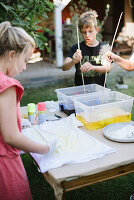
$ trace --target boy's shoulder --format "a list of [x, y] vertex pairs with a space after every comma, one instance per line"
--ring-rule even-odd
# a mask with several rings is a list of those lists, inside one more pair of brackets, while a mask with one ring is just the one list
[[110, 50], [110, 46], [109, 43], [104, 42], [100, 42], [100, 48], [103, 48], [108, 51]]
[[78, 48], [78, 44], [74, 44], [74, 46], [73, 44], [71, 48], [76, 48], [77, 49]]
[[110, 51], [110, 45], [107, 43], [101, 42], [100, 44], [100, 48], [99, 53], [103, 55], [104, 54], [109, 51]]
[[[76, 49], [78, 49], [78, 44], [74, 44], [74, 46], [73, 44], [71, 48]], [[85, 44], [85, 42], [83, 40], [81, 43], [80, 41], [80, 46], [86, 45]]]
[[109, 46], [111, 45], [107, 42], [99, 42], [100, 44], [100, 46]]

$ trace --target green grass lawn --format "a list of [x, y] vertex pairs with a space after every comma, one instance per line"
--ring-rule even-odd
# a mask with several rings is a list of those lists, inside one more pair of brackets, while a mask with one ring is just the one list
[[[129, 196], [134, 192], [134, 174], [129, 174], [131, 175], [126, 175], [121, 177], [110, 180], [90, 186], [75, 190], [67, 193], [66, 196], [66, 200], [129, 200]], [[54, 197], [53, 190], [50, 185], [46, 182], [42, 175], [37, 169], [36, 165], [32, 162], [34, 161], [29, 156], [27, 153], [21, 156], [27, 173], [33, 198], [35, 200], [54, 200]], [[21, 102], [21, 106], [24, 106], [31, 102], [38, 103], [39, 101], [56, 100], [57, 100], [57, 95], [56, 97], [55, 89], [63, 87], [68, 87], [73, 85], [73, 79], [66, 81], [65, 82], [50, 86], [37, 88], [27, 89], [26, 90]], [[128, 84], [128, 90], [117, 90], [131, 96], [134, 96], [134, 77], [129, 77], [131, 78], [126, 78], [124, 79], [126, 84]], [[134, 107], [132, 110], [132, 120], [134, 120]], [[134, 152], [131, 153], [134, 154]]]
[[71, 79], [65, 79], [65, 81], [59, 82], [56, 84], [54, 84], [47, 86], [37, 88], [25, 89], [24, 93], [24, 97], [23, 95], [21, 102], [21, 106], [25, 106], [29, 103], [33, 103], [37, 104], [38, 102], [45, 101], [50, 101], [52, 100], [57, 101], [57, 96], [55, 90], [56, 89], [60, 88], [69, 87], [73, 86], [74, 82], [73, 84], [73, 78], [69, 78]]

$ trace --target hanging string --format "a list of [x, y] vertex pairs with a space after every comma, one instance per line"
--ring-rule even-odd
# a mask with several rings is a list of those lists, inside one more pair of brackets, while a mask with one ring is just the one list
[[113, 46], [117, 32], [120, 22], [121, 18], [123, 14], [123, 12], [121, 12], [118, 22], [115, 32], [112, 42], [111, 47], [111, 52], [113, 48]]
[[[110, 49], [112, 52], [113, 46], [117, 32], [121, 19], [121, 18], [123, 14], [123, 12], [121, 12], [118, 22], [117, 26], [116, 27], [116, 28], [112, 42]], [[106, 82], [107, 78], [107, 70], [108, 66], [106, 69], [105, 78], [104, 84], [104, 88], [105, 89]], [[104, 90], [103, 90], [102, 104], [103, 104], [104, 98]]]
[[[78, 24], [78, 20], [76, 23], [77, 36], [78, 46], [78, 50], [80, 50], [80, 44], [79, 39], [79, 35]], [[82, 77], [83, 87], [84, 93], [86, 93], [85, 86], [83, 73], [81, 71]], [[82, 66], [81, 61], [80, 59], [80, 68]]]

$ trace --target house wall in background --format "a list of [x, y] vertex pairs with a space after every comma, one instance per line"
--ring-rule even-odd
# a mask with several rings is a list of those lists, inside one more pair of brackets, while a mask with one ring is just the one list
[[133, 22], [132, 13], [132, 8], [130, 6], [130, 0], [125, 0], [125, 13], [124, 24], [126, 24], [126, 22]]
[[117, 35], [118, 37], [118, 33], [121, 32], [122, 29], [124, 25], [124, 14], [125, 4], [125, 0], [105, 0], [105, 3], [109, 3], [110, 5], [110, 11], [108, 17], [104, 26], [104, 30], [103, 34], [104, 40], [111, 42], [112, 42], [113, 37], [117, 26], [118, 22], [121, 12], [123, 12], [123, 13], [118, 29], [116, 37]]

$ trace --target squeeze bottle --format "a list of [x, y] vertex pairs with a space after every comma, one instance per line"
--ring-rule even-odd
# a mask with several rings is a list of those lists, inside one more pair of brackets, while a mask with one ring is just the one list
[[36, 118], [35, 105], [34, 103], [30, 103], [27, 105], [28, 109], [28, 116], [29, 120], [31, 123], [31, 125], [35, 125], [36, 123]]
[[46, 120], [46, 113], [45, 115], [46, 111], [45, 103], [44, 102], [40, 102], [37, 104], [38, 112], [38, 118], [39, 124], [43, 124]]

